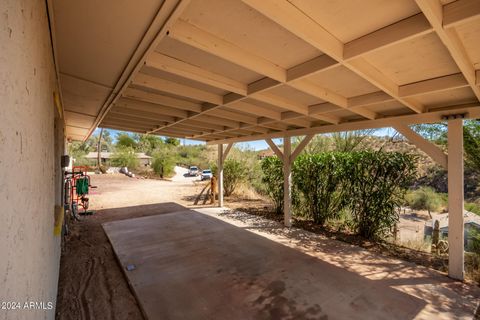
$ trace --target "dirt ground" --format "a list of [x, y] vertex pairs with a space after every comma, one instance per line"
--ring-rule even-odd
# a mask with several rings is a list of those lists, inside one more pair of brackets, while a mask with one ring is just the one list
[[[186, 169], [178, 168], [179, 172], [171, 181], [129, 178], [120, 174], [92, 176], [92, 184], [99, 186], [90, 196], [91, 209], [96, 210], [95, 215], [85, 217], [83, 221], [70, 223], [71, 232], [65, 242], [62, 256], [57, 304], [57, 319], [143, 319], [142, 314], [102, 227], [102, 223], [113, 221], [183, 210], [187, 208], [209, 206], [207, 182], [200, 182], [197, 178], [184, 176]], [[248, 219], [261, 219], [265, 224], [272, 220], [272, 217], [258, 217], [260, 212], [268, 212], [265, 202], [259, 199], [237, 198], [233, 197], [226, 200], [228, 207], [235, 210], [248, 208], [247, 215]], [[309, 230], [308, 226], [299, 225], [302, 229]], [[337, 238], [328, 233], [327, 238]], [[235, 219], [243, 216], [236, 214]], [[310, 230], [317, 234], [319, 230]]]
[[[92, 185], [98, 185], [98, 189], [93, 189], [90, 198], [91, 209], [96, 210], [95, 215], [85, 217], [82, 221], [70, 223], [70, 234], [64, 243], [61, 261], [56, 315], [56, 319], [114, 319], [118, 320], [125, 319], [134, 320], [143, 318], [136, 301], [118, 264], [111, 246], [102, 228], [101, 223], [112, 221], [158, 214], [164, 212], [181, 210], [181, 204], [188, 205], [205, 183], [192, 183], [196, 178], [184, 177], [185, 170], [180, 169], [179, 174], [170, 181], [129, 178], [121, 174], [103, 175], [92, 175]], [[173, 202], [168, 206], [159, 206], [158, 203]]]

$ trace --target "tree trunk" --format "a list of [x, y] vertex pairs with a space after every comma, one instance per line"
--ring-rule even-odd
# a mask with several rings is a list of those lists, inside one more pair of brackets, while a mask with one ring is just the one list
[[103, 128], [101, 128], [101, 130], [99, 134], [98, 142], [97, 147], [97, 166], [100, 171], [101, 163], [101, 141], [103, 133]]

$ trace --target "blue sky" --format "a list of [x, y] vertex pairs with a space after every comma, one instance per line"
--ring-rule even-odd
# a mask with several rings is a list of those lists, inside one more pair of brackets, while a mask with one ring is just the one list
[[[238, 143], [237, 146], [244, 148], [252, 149], [257, 150], [267, 149], [268, 147], [267, 143], [263, 140], [257, 140], [259, 141], [254, 141]], [[391, 128], [383, 128], [376, 131], [373, 135], [378, 136], [391, 136], [396, 132]], [[204, 142], [186, 139], [181, 139], [181, 144], [192, 145], [204, 144]], [[122, 131], [108, 129], [106, 130], [110, 131], [112, 137], [115, 137], [117, 133]], [[272, 139], [277, 143], [282, 143], [282, 139]], [[101, 129], [97, 128], [94, 133], [98, 134]]]

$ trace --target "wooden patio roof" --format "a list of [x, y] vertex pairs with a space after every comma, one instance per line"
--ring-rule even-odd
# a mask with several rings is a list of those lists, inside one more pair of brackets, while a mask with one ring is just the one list
[[[222, 143], [288, 136], [441, 121], [446, 117], [480, 118], [480, 0], [338, 0], [207, 0], [165, 0], [162, 4], [107, 98], [76, 137], [87, 138], [96, 127], [100, 127]], [[66, 125], [75, 126], [79, 116], [72, 116]]]

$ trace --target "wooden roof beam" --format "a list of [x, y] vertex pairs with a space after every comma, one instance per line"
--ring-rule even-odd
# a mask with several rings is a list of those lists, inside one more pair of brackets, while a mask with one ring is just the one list
[[[371, 65], [365, 60], [359, 56], [353, 59], [344, 60], [344, 44], [337, 39], [317, 22], [312, 19], [287, 0], [265, 0], [261, 1], [251, 0], [243, 0], [243, 2], [305, 41], [331, 57], [372, 84], [379, 88], [400, 102], [414, 111], [420, 113], [424, 111], [424, 107], [414, 102], [398, 96], [398, 87], [392, 80], [388, 78]], [[357, 110], [351, 110], [353, 113]]]
[[124, 126], [112, 124], [104, 123], [103, 122], [99, 124], [98, 127], [122, 131], [126, 131], [144, 134], [146, 133], [146, 130], [143, 130], [135, 128], [128, 128]]
[[120, 129], [118, 130], [130, 131], [128, 130], [134, 129], [138, 131], [142, 131], [144, 133], [149, 130], [151, 129], [151, 127], [146, 125], [136, 125], [128, 124], [130, 125], [125, 125], [125, 123], [118, 121], [102, 121], [102, 125], [109, 126], [117, 126], [115, 127]]
[[224, 129], [228, 128], [220, 124], [215, 124], [207, 123], [197, 120], [186, 120], [188, 121], [181, 122], [183, 123], [200, 128], [206, 129], [221, 130], [226, 130]]
[[132, 84], [155, 90], [172, 94], [183, 97], [188, 97], [188, 98], [204, 102], [207, 102], [215, 104], [222, 104], [223, 101], [222, 96], [202, 90], [198, 89], [188, 86], [173, 82], [160, 78], [141, 73], [140, 73], [133, 79]]
[[136, 110], [162, 115], [174, 116], [175, 117], [184, 118], [188, 117], [191, 112], [187, 111], [164, 106], [158, 105], [152, 103], [135, 100], [130, 99], [126, 98], [122, 98], [116, 102], [115, 106], [124, 107], [131, 109]]
[[304, 78], [318, 73], [324, 71], [331, 69], [340, 65], [337, 61], [333, 59], [329, 56], [323, 53], [322, 55], [290, 68], [287, 71], [287, 82], [294, 80], [299, 80]]
[[[247, 96], [266, 102], [265, 100], [272, 100], [272, 95], [264, 91], [282, 84], [286, 84], [291, 86], [298, 90], [335, 104], [339, 104], [340, 107], [346, 108], [346, 98], [339, 95], [331, 90], [306, 82], [301, 78], [305, 77], [307, 72], [313, 74], [321, 70], [332, 66], [332, 59], [321, 56], [316, 59], [308, 61], [297, 67], [289, 69], [290, 73], [286, 70], [263, 58], [261, 58], [250, 52], [193, 25], [183, 20], [178, 20], [169, 31], [168, 36], [176, 40], [243, 67], [250, 70], [261, 74], [267, 77], [249, 85], [247, 91]], [[374, 115], [366, 110], [362, 113], [356, 110], [352, 112], [362, 115], [369, 114], [371, 119]], [[298, 112], [299, 110], [286, 107], [282, 108]], [[244, 99], [240, 95], [234, 98], [234, 100]], [[282, 100], [279, 96], [277, 99]], [[302, 111], [306, 114], [306, 110]]]
[[84, 140], [88, 139], [98, 125], [122, 95], [123, 91], [128, 88], [132, 80], [137, 74], [144, 64], [147, 57], [158, 45], [162, 39], [166, 36], [166, 32], [169, 28], [181, 15], [188, 6], [191, 0], [174, 0], [172, 1], [164, 1], [141, 40], [119, 78], [113, 90], [100, 109], [93, 124]]
[[182, 77], [200, 82], [211, 86], [242, 95], [247, 95], [247, 86], [240, 82], [226, 77], [201, 68], [183, 61], [162, 54], [154, 51], [147, 59], [145, 65], [149, 67], [168, 72]]
[[220, 118], [215, 116], [204, 114], [200, 114], [195, 117], [195, 118], [191, 117], [190, 119], [194, 119], [202, 122], [214, 124], [220, 124], [227, 127], [232, 128], [240, 128], [241, 123], [237, 121], [234, 121]]
[[239, 111], [254, 115], [261, 115], [268, 118], [276, 120], [281, 120], [281, 112], [276, 111], [249, 103], [243, 101], [239, 101], [227, 107], [224, 109]]
[[350, 59], [368, 53], [417, 37], [433, 32], [433, 29], [428, 21], [422, 13], [420, 13], [375, 31], [371, 33], [346, 43], [344, 47], [343, 58], [346, 59]]
[[130, 99], [143, 101], [174, 108], [190, 111], [198, 112], [202, 112], [202, 107], [200, 103], [198, 103], [168, 96], [162, 95], [158, 93], [154, 93], [142, 90], [133, 88], [129, 88], [124, 91], [123, 96]]
[[458, 73], [450, 75], [409, 84], [405, 85], [399, 87], [399, 95], [404, 97], [420, 95], [432, 92], [437, 92], [459, 88], [465, 87], [469, 86], [462, 73]]
[[476, 0], [458, 0], [451, 3], [447, 4], [443, 6], [443, 27], [446, 28], [454, 27], [472, 20], [480, 18], [480, 1]]
[[480, 89], [476, 84], [476, 72], [473, 65], [470, 60], [461, 41], [458, 37], [455, 30], [449, 29], [444, 29], [443, 25], [444, 17], [444, 8], [439, 0], [415, 0], [417, 4], [430, 22], [438, 36], [446, 47], [472, 89], [478, 100], [480, 100]]
[[113, 114], [109, 113], [104, 119], [106, 121], [111, 120], [118, 121], [122, 121], [126, 123], [127, 124], [131, 123], [132, 124], [147, 124], [152, 127], [153, 127], [166, 124], [167, 122], [162, 121], [158, 121], [151, 119], [142, 119]]
[[229, 139], [219, 140], [211, 140], [206, 144], [213, 144], [239, 142], [257, 140], [262, 140], [266, 138], [280, 138], [286, 136], [300, 136], [304, 135], [359, 130], [377, 128], [393, 127], [398, 124], [409, 125], [423, 123], [433, 123], [443, 121], [445, 116], [457, 114], [465, 114], [465, 117], [471, 119], [480, 118], [480, 103], [471, 103], [467, 104], [457, 105], [428, 110], [424, 113], [420, 114], [412, 114], [399, 116], [387, 117], [371, 120], [361, 120], [349, 122], [344, 122], [337, 125], [323, 125], [302, 129], [296, 129], [265, 134], [255, 135]]
[[158, 121], [173, 122], [177, 119], [176, 117], [157, 114], [158, 113], [146, 112], [137, 110], [124, 107], [115, 106], [109, 113], [121, 115], [124, 115], [128, 117], [134, 117], [144, 119], [153, 119]]
[[285, 82], [286, 78], [285, 70], [271, 62], [265, 59], [253, 54], [246, 50], [231, 43], [217, 37], [208, 32], [180, 19], [169, 29], [168, 36], [179, 41], [201, 50], [208, 52], [214, 52], [216, 56], [228, 61], [235, 61], [235, 63], [248, 69], [253, 70], [280, 82]]

